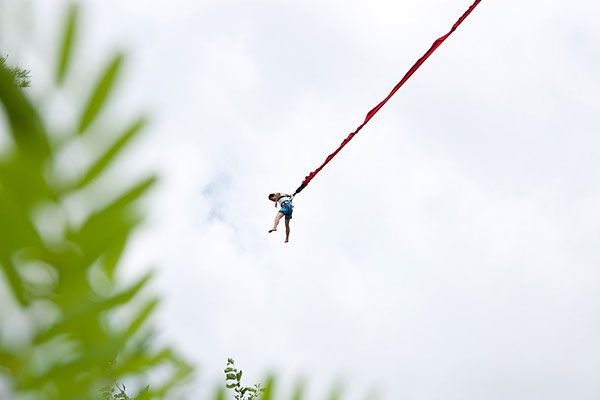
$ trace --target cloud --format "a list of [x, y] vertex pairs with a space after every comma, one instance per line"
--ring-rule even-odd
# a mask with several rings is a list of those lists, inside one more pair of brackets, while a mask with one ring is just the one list
[[378, 115], [296, 199], [290, 244], [284, 246], [282, 233], [265, 234], [276, 212], [265, 195], [273, 191], [292, 191], [358, 123], [426, 49], [468, 5], [461, 1], [430, 1], [410, 3], [335, 1], [323, 3], [263, 2], [159, 3], [119, 2], [117, 14], [102, 2], [88, 2], [98, 27], [111, 22], [111, 34], [134, 43], [127, 104], [150, 103], [158, 118], [133, 163], [158, 169], [163, 179], [150, 204], [151, 219], [126, 257], [132, 273], [151, 264], [160, 266], [159, 288], [166, 298], [161, 317], [165, 335], [200, 363], [204, 384], [218, 378], [226, 357], [233, 355], [252, 381], [272, 367], [287, 376], [308, 375], [315, 394], [322, 394], [339, 374], [348, 380], [350, 398], [359, 398], [378, 382], [386, 398], [505, 399], [590, 399], [598, 397], [598, 290], [599, 174], [596, 127], [598, 77], [594, 47], [600, 32], [591, 17], [597, 7], [580, 0], [566, 8], [558, 1], [482, 3], [476, 11]]

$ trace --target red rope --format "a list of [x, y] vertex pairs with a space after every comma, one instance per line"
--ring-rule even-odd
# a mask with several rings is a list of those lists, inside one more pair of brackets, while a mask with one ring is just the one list
[[340, 145], [334, 152], [327, 156], [326, 160], [315, 170], [307, 175], [300, 186], [296, 191], [295, 194], [299, 193], [337, 154], [368, 122], [403, 85], [439, 46], [448, 38], [476, 7], [480, 2], [482, 0], [476, 0], [469, 8], [455, 23], [449, 32], [435, 41], [430, 48], [409, 70], [400, 81], [392, 90], [385, 99], [381, 101], [378, 105], [368, 112], [363, 123], [357, 127], [355, 131], [350, 133], [343, 141]]

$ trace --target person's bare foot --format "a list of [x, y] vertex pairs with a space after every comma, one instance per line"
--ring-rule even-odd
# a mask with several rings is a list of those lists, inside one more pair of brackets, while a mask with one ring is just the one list
[[277, 230], [278, 229], [274, 228], [270, 230], [269, 229], [268, 233], [271, 233]]

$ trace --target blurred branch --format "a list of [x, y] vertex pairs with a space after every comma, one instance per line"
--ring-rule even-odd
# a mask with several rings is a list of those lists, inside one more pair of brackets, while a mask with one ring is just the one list
[[[5, 56], [0, 61], [0, 110], [9, 124], [2, 125], [15, 144], [0, 153], [0, 280], [4, 280], [14, 301], [0, 303], [0, 312], [8, 311], [20, 318], [3, 320], [0, 335], [0, 377], [15, 398], [98, 399], [103, 395], [113, 400], [130, 398], [125, 392], [125, 386], [116, 382], [148, 380], [148, 374], [165, 369], [171, 371], [163, 380], [153, 380], [150, 386], [137, 391], [136, 400], [164, 399], [191, 376], [192, 366], [169, 347], [155, 344], [151, 321], [159, 303], [158, 297], [144, 293], [152, 277], [151, 271], [126, 286], [116, 273], [131, 234], [143, 218], [138, 203], [157, 179], [151, 176], [132, 185], [99, 210], [94, 210], [82, 199], [80, 205], [87, 216], [79, 227], [70, 225], [65, 199], [74, 192], [85, 192], [117, 159], [124, 149], [146, 126], [146, 118], [137, 118], [122, 132], [108, 140], [110, 145], [98, 154], [88, 170], [81, 174], [81, 178], [66, 189], [56, 173], [57, 139], [47, 133], [44, 122], [43, 108], [26, 96], [22, 88], [30, 84], [29, 71], [7, 65]], [[108, 106], [116, 87], [124, 55], [115, 53], [109, 60], [86, 101], [78, 101], [73, 105], [85, 104], [77, 123], [80, 131], [68, 135], [66, 142], [83, 142], [80, 136]], [[68, 10], [55, 70], [55, 84], [61, 84], [69, 79], [79, 24], [79, 7], [71, 6]], [[41, 236], [39, 221], [34, 217], [41, 207], [48, 207], [61, 217], [42, 222], [48, 226], [42, 232], [53, 232]], [[8, 331], [17, 338], [18, 346], [8, 343], [3, 336]], [[35, 285], [40, 280], [50, 280], [50, 284]]]
[[95, 87], [90, 96], [80, 118], [79, 127], [79, 132], [82, 133], [87, 129], [96, 118], [103, 107], [105, 106], [110, 95], [116, 85], [117, 78], [121, 68], [124, 58], [123, 54], [116, 54], [106, 66], [102, 75], [98, 80]]

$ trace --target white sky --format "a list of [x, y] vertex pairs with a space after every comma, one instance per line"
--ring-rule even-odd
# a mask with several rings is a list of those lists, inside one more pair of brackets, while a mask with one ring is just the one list
[[[349, 399], [363, 398], [375, 385], [385, 399], [453, 400], [474, 399], [598, 399], [600, 395], [600, 160], [597, 116], [600, 111], [600, 3], [589, 0], [483, 1], [475, 11], [328, 167], [296, 199], [290, 244], [283, 245], [283, 229], [270, 236], [266, 234], [276, 211], [265, 196], [273, 191], [293, 191], [388, 92], [414, 62], [470, 6], [470, 0], [279, 1], [83, 0], [86, 24], [71, 92], [85, 91], [113, 48], [129, 51], [125, 83], [112, 115], [124, 118], [147, 109], [154, 123], [114, 174], [157, 171], [163, 179], [148, 201], [149, 219], [129, 249], [124, 267], [129, 277], [154, 265], [158, 273], [156, 288], [164, 297], [159, 321], [161, 336], [199, 365], [199, 379], [190, 392], [201, 393], [221, 380], [226, 357], [234, 357], [251, 383], [270, 370], [278, 371], [287, 387], [299, 376], [308, 379], [310, 398], [319, 398], [341, 376]], [[47, 80], [62, 1], [20, 1], [35, 6], [30, 35], [22, 23], [1, 29], [3, 48], [32, 69], [34, 86]], [[19, 10], [16, 0], [4, 1], [3, 20]], [[58, 125], [69, 117], [53, 115]]]

